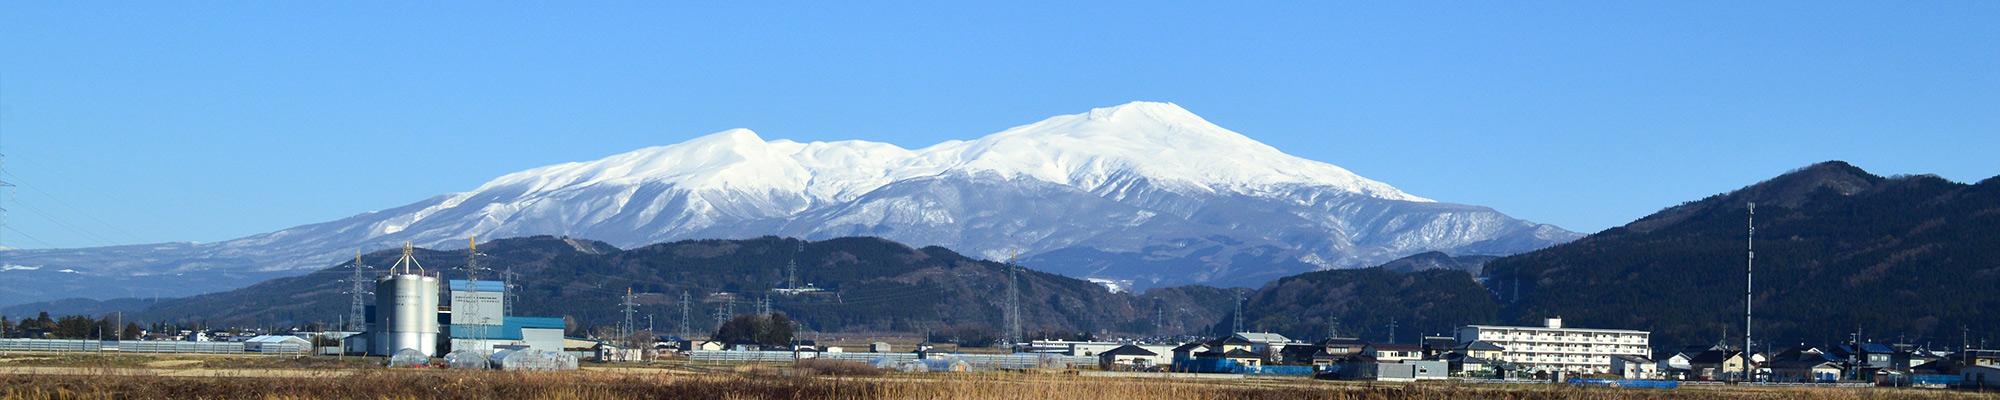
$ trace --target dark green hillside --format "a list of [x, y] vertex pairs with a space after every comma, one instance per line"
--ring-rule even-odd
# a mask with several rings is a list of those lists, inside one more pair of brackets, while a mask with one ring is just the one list
[[[1245, 302], [1243, 328], [1247, 331], [1279, 333], [1295, 339], [1316, 339], [1328, 336], [1329, 318], [1337, 320], [1338, 335], [1374, 341], [1413, 343], [1423, 335], [1447, 334], [1458, 325], [1490, 323], [1497, 320], [1500, 305], [1466, 271], [1435, 269], [1404, 274], [1377, 267], [1361, 269], [1319, 271], [1287, 277], [1267, 285], [1248, 297]], [[1223, 318], [1211, 331], [1217, 333], [1227, 332], [1234, 323], [1231, 315]], [[1393, 339], [1389, 331], [1392, 319], [1396, 325]]]
[[1563, 316], [1571, 326], [1652, 330], [1656, 345], [1673, 345], [1742, 340], [1747, 203], [1756, 202], [1756, 335], [1762, 343], [1831, 343], [1860, 328], [1871, 339], [1906, 338], [1914, 343], [1958, 344], [1962, 326], [1975, 333], [2000, 331], [2000, 221], [2000, 177], [1969, 186], [1932, 176], [1878, 177], [1839, 161], [1811, 166], [1741, 190], [1673, 207], [1632, 223], [1545, 250], [1488, 262], [1489, 282], [1503, 295], [1520, 285], [1520, 299], [1509, 299], [1505, 319], [1522, 323], [1548, 316]]
[[[571, 317], [586, 326], [612, 325], [623, 319], [617, 305], [628, 288], [637, 293], [638, 319], [643, 326], [649, 317], [661, 332], [678, 330], [682, 293], [689, 295], [690, 329], [703, 332], [713, 327], [714, 313], [751, 313], [767, 296], [773, 309], [786, 313], [815, 330], [920, 332], [970, 328], [991, 330], [1001, 327], [1006, 271], [1004, 264], [974, 260], [938, 247], [915, 249], [877, 238], [845, 238], [816, 242], [770, 237], [753, 239], [685, 241], [621, 250], [596, 241], [543, 237], [498, 240], [480, 245], [485, 279], [491, 280], [507, 269], [519, 275], [515, 315]], [[1024, 269], [1020, 272], [1023, 330], [1149, 334], [1207, 325], [1232, 305], [1214, 300], [1223, 289], [1193, 287], [1163, 288], [1141, 295], [1114, 293], [1087, 281]], [[272, 280], [235, 291], [160, 301], [137, 315], [150, 319], [203, 322], [215, 325], [285, 325], [334, 320], [348, 311], [344, 265], [304, 276]], [[419, 249], [415, 254], [424, 267], [461, 280], [465, 251], [441, 252]], [[786, 263], [797, 261], [800, 286], [810, 284], [825, 291], [789, 296], [771, 290], [786, 287]], [[363, 262], [381, 269], [392, 263], [400, 252], [382, 251], [364, 257]]]

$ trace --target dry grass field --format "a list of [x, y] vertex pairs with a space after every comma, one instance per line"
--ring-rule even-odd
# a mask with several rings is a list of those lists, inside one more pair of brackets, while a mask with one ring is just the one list
[[1530, 386], [1423, 384], [1365, 384], [1289, 379], [1201, 380], [1090, 378], [1058, 373], [1036, 374], [1001, 373], [855, 376], [817, 375], [803, 377], [730, 373], [635, 373], [596, 371], [541, 373], [378, 369], [290, 370], [288, 374], [266, 375], [246, 370], [211, 376], [178, 376], [154, 373], [149, 369], [110, 366], [57, 374], [0, 374], [0, 400], [23, 399], [633, 399], [1020, 399], [1024, 400], [1195, 399], [1459, 399], [1467, 398], [1617, 400], [1630, 399], [1871, 399], [2000, 399], [2000, 395], [1951, 391], [1874, 389], [1736, 388], [1624, 389]]

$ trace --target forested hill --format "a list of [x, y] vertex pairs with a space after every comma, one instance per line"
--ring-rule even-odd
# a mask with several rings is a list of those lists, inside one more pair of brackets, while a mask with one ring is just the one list
[[[1282, 278], [1263, 287], [1245, 298], [1242, 327], [1244, 331], [1278, 333], [1294, 339], [1315, 340], [1332, 334], [1369, 340], [1414, 343], [1424, 335], [1449, 335], [1457, 325], [1490, 324], [1497, 320], [1500, 305], [1468, 272], [1451, 269], [1433, 269], [1404, 273], [1382, 267], [1372, 268], [1318, 271]], [[1214, 335], [1232, 330], [1236, 322], [1232, 312], [1210, 329]]]
[[[684, 292], [689, 297], [690, 329], [701, 333], [714, 327], [714, 313], [752, 313], [766, 296], [774, 310], [790, 314], [813, 330], [931, 332], [953, 329], [996, 329], [1002, 326], [1006, 270], [1004, 264], [971, 259], [939, 247], [913, 248], [877, 238], [844, 238], [813, 242], [771, 237], [753, 239], [680, 241], [624, 250], [596, 241], [542, 236], [480, 243], [482, 278], [491, 281], [507, 270], [519, 275], [515, 315], [569, 317], [586, 326], [614, 325], [623, 318], [617, 305], [628, 288], [637, 294], [638, 322], [668, 333], [678, 330]], [[1237, 290], [1193, 286], [1154, 289], [1143, 294], [1113, 293], [1091, 282], [1025, 269], [1020, 272], [1023, 326], [1029, 332], [1183, 333], [1202, 329], [1228, 311]], [[285, 325], [334, 321], [349, 310], [349, 270], [345, 264], [303, 276], [271, 280], [233, 291], [160, 301], [135, 314], [144, 318], [226, 325]], [[421, 265], [450, 279], [464, 279], [465, 251], [416, 250]], [[824, 292], [783, 296], [771, 289], [787, 287], [787, 263], [796, 260], [799, 286], [810, 285]], [[361, 262], [381, 269], [393, 263], [401, 251], [381, 251], [363, 257]]]
[[1652, 330], [1656, 346], [1742, 340], [1748, 203], [1756, 202], [1755, 332], [1760, 343], [1831, 343], [1860, 328], [1870, 338], [1900, 338], [1916, 343], [1958, 343], [1962, 326], [1974, 332], [2000, 332], [2000, 180], [1999, 177], [1968, 185], [1926, 175], [1883, 178], [1838, 161], [1814, 165], [1746, 188], [1669, 208], [1631, 223], [1544, 250], [1495, 260], [1486, 265], [1489, 285], [1504, 296], [1520, 285], [1518, 300], [1504, 297], [1503, 320], [1522, 323], [1558, 315], [1574, 326]]

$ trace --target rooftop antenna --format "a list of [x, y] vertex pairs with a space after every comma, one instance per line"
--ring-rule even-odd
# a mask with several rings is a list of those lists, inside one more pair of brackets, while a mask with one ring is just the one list
[[1748, 239], [1746, 245], [1747, 254], [1746, 267], [1745, 308], [1745, 336], [1744, 341], [1745, 361], [1743, 365], [1744, 380], [1752, 379], [1752, 368], [1748, 354], [1754, 354], [1752, 337], [1753, 309], [1754, 247], [1754, 237], [1755, 233], [1754, 218], [1755, 202], [1748, 202]]
[[1005, 331], [1007, 343], [1010, 347], [1022, 342], [1022, 325], [1020, 313], [1020, 292], [1018, 282], [1018, 266], [1017, 262], [1018, 252], [1010, 252], [1010, 257], [1005, 267], [1007, 278], [1007, 304], [1005, 318]]
[[366, 318], [365, 314], [366, 296], [373, 294], [364, 283], [369, 281], [363, 271], [373, 268], [363, 263], [361, 251], [357, 250], [355, 261], [349, 265], [353, 270], [353, 276], [348, 279], [351, 285], [349, 291], [351, 295], [350, 312], [347, 318], [345, 329], [349, 331], [359, 331], [365, 329]]

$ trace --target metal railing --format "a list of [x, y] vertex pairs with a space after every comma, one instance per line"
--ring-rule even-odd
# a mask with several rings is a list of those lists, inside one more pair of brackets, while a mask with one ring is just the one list
[[192, 342], [170, 341], [113, 341], [9, 338], [0, 340], [0, 351], [65, 352], [104, 352], [160, 354], [239, 354], [249, 352], [253, 353], [295, 355], [302, 354], [307, 350], [307, 346], [294, 343], [264, 343], [257, 349], [246, 348], [246, 344], [239, 342]]

